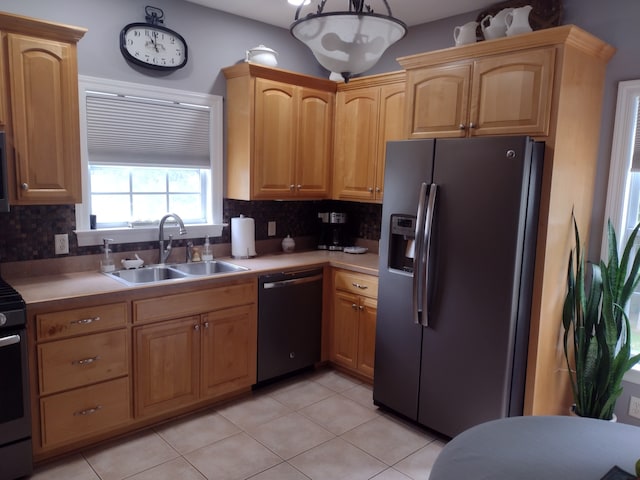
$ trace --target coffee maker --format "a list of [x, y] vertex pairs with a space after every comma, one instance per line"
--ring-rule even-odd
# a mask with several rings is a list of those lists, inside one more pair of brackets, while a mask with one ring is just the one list
[[346, 213], [340, 212], [325, 212], [317, 214], [320, 221], [320, 233], [317, 248], [323, 250], [338, 251], [342, 251], [347, 244], [347, 217]]

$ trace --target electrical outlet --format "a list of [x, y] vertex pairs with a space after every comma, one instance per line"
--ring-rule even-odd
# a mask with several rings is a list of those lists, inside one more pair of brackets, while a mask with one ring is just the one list
[[274, 221], [269, 221], [268, 224], [268, 236], [275, 236], [276, 234], [276, 222]]
[[68, 234], [57, 234], [54, 236], [55, 246], [55, 255], [68, 254], [69, 252], [69, 247]]
[[638, 418], [640, 419], [640, 398], [632, 396], [630, 398], [628, 414], [633, 417]]

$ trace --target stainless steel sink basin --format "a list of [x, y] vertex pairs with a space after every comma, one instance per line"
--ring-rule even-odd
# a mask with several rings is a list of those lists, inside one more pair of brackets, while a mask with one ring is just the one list
[[216, 260], [212, 261], [190, 263], [176, 264], [169, 266], [188, 275], [203, 276], [244, 271], [248, 271], [248, 268]]
[[248, 268], [221, 261], [209, 261], [204, 262], [163, 265], [153, 265], [135, 269], [114, 271], [105, 274], [123, 283], [131, 286], [136, 285], [173, 281], [188, 278], [211, 276], [220, 274], [244, 271], [248, 271]]
[[187, 276], [184, 272], [181, 272], [167, 266], [149, 266], [144, 268], [125, 270], [121, 270], [107, 273], [116, 279], [121, 280], [123, 283], [134, 284], [150, 283], [183, 278]]

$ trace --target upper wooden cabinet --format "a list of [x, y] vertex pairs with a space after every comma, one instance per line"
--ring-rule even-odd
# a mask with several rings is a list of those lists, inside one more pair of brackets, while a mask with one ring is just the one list
[[0, 12], [0, 37], [2, 41], [2, 53], [0, 59], [0, 126], [7, 134], [8, 171], [11, 204], [69, 204], [81, 202], [81, 190], [77, 54], [76, 45], [87, 29], [39, 21]]
[[227, 80], [227, 122], [228, 128], [227, 197], [244, 200], [257, 199], [313, 198], [328, 198], [330, 190], [330, 170], [332, 149], [335, 82], [248, 63], [243, 63], [222, 70]]
[[409, 69], [407, 73], [407, 115], [408, 137], [413, 138], [450, 137], [514, 134], [547, 135], [549, 126], [555, 55], [555, 48], [548, 47], [507, 54], [491, 55], [468, 61], [458, 61]]
[[531, 135], [545, 142], [545, 159], [542, 173], [528, 352], [524, 414], [536, 415], [565, 414], [571, 403], [570, 387], [559, 336], [562, 328], [563, 292], [566, 281], [566, 263], [574, 242], [572, 216], [576, 219], [580, 232], [588, 232], [591, 221], [601, 125], [602, 102], [607, 63], [615, 51], [613, 47], [575, 26], [565, 25], [524, 34], [400, 58], [399, 62], [407, 71], [407, 131], [409, 136], [417, 137], [514, 134]]
[[336, 123], [333, 177], [333, 198], [338, 199], [378, 202], [382, 201], [384, 189], [384, 166], [386, 141], [405, 138], [404, 126], [405, 104], [405, 78], [404, 71], [390, 74], [379, 75], [354, 79], [348, 83], [339, 85], [336, 100]]

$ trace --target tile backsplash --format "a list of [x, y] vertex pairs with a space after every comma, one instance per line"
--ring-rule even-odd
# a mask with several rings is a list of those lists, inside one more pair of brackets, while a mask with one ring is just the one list
[[[282, 238], [289, 234], [293, 237], [317, 236], [319, 232], [318, 212], [338, 211], [347, 213], [349, 224], [348, 234], [353, 239], [379, 240], [382, 205], [331, 200], [307, 201], [243, 201], [224, 199], [223, 210], [224, 222], [230, 224], [232, 218], [241, 215], [255, 218], [256, 240], [266, 240], [270, 238]], [[96, 254], [101, 252], [101, 246], [78, 247], [75, 235], [75, 205], [60, 205], [58, 206], [12, 206], [10, 213], [0, 213], [0, 220], [3, 225], [0, 231], [0, 262], [11, 262], [64, 257], [55, 255], [53, 238], [54, 234], [69, 233], [69, 256]], [[132, 244], [113, 244], [113, 252], [119, 252], [153, 249], [157, 247], [156, 242], [143, 242]], [[213, 243], [230, 243], [230, 228], [223, 229], [223, 237], [212, 239]], [[276, 237], [268, 237], [267, 230], [269, 221], [276, 221]], [[176, 242], [176, 246], [183, 246], [183, 240]]]

